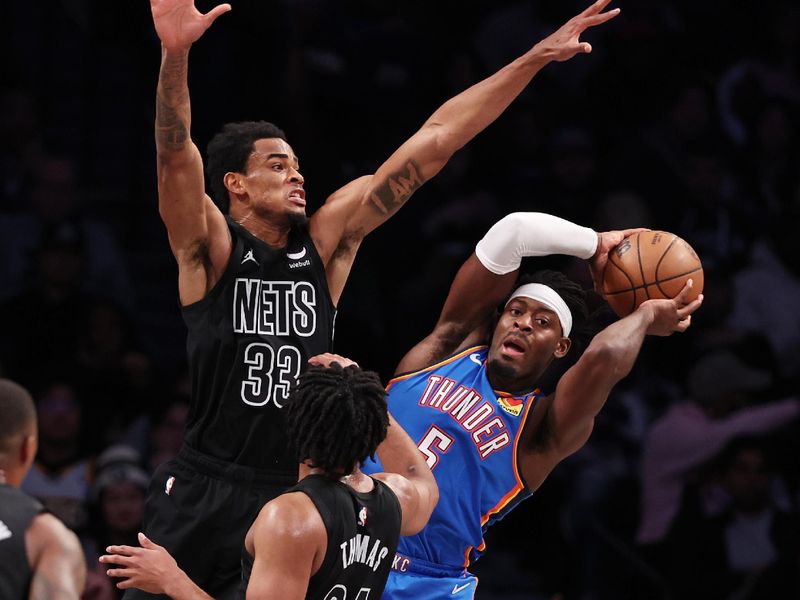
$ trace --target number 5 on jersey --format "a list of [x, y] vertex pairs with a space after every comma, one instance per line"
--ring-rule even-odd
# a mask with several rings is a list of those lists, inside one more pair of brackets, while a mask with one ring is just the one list
[[[425, 457], [429, 468], [433, 469], [440, 459], [439, 453], [443, 454], [447, 452], [454, 440], [449, 436], [435, 426], [431, 426], [428, 431], [419, 443], [418, 447]], [[436, 450], [440, 451], [437, 454]]]

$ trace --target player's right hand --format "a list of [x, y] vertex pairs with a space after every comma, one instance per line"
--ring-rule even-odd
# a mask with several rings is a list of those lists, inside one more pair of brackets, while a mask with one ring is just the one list
[[535, 45], [533, 51], [548, 61], [552, 60], [562, 62], [570, 59], [580, 53], [589, 53], [593, 50], [590, 43], [580, 41], [581, 34], [590, 27], [599, 25], [617, 16], [620, 11], [619, 7], [602, 13], [611, 0], [598, 0], [581, 13], [568, 21], [555, 32]]
[[164, 48], [171, 50], [186, 50], [207, 30], [217, 17], [232, 9], [229, 3], [221, 4], [205, 14], [200, 13], [194, 5], [194, 0], [150, 0], [152, 15], [157, 34]]
[[701, 306], [703, 299], [702, 293], [694, 300], [689, 302], [688, 297], [693, 285], [693, 280], [689, 279], [680, 292], [673, 299], [653, 299], [645, 301], [638, 307], [636, 312], [641, 311], [652, 311], [652, 320], [646, 332], [649, 335], [668, 336], [676, 332], [683, 332], [691, 325], [691, 315]]
[[604, 272], [608, 261], [610, 252], [622, 242], [622, 240], [634, 234], [649, 231], [647, 228], [633, 228], [631, 229], [611, 231], [598, 233], [598, 243], [597, 248], [593, 257], [589, 259], [589, 265], [595, 290], [601, 297], [604, 296], [603, 285]]

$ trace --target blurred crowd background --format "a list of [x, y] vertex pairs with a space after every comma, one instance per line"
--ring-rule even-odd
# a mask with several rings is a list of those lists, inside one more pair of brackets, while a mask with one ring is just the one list
[[[539, 491], [487, 534], [488, 555], [475, 564], [480, 599], [721, 598], [800, 598], [798, 383], [800, 379], [800, 5], [794, 0], [755, 3], [666, 0], [617, 2], [622, 16], [586, 36], [595, 52], [545, 69], [499, 120], [455, 156], [447, 167], [363, 245], [339, 308], [335, 348], [388, 379], [402, 354], [431, 330], [456, 269], [493, 222], [516, 209], [550, 212], [600, 230], [642, 226], [674, 232], [690, 242], [704, 262], [706, 300], [686, 335], [647, 340], [635, 370], [614, 390], [587, 446], [557, 468]], [[109, 543], [135, 543], [149, 472], [178, 451], [188, 407], [184, 328], [178, 309], [176, 269], [157, 210], [153, 135], [154, 99], [160, 53], [146, 1], [56, 0], [6, 3], [0, 29], [0, 372], [32, 389], [40, 417], [40, 453], [23, 489], [40, 498], [82, 537], [93, 578], [86, 599], [115, 597], [94, 558]], [[231, 0], [232, 7], [191, 50], [192, 135], [201, 150], [225, 121], [266, 119], [283, 127], [301, 161], [311, 212], [337, 187], [376, 168], [441, 102], [502, 67], [585, 6], [581, 0], [464, 0]], [[589, 272], [581, 261], [556, 258], [524, 266], [561, 268], [590, 288]], [[598, 323], [614, 318], [598, 301]]]

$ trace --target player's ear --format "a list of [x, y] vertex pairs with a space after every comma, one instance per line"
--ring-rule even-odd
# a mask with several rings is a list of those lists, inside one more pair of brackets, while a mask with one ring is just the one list
[[226, 188], [231, 192], [235, 194], [241, 194], [245, 193], [245, 189], [241, 181], [242, 177], [242, 173], [231, 172], [227, 172], [224, 176], [223, 181]]
[[562, 337], [558, 340], [554, 354], [555, 358], [563, 358], [568, 352], [571, 347], [571, 340], [566, 337]]

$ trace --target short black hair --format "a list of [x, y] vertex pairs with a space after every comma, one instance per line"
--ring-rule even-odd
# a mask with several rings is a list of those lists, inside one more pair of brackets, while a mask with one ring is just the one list
[[16, 435], [26, 432], [26, 428], [36, 421], [36, 411], [32, 397], [27, 390], [18, 384], [8, 379], [0, 379], [0, 457], [11, 450], [10, 445]]
[[295, 448], [299, 462], [308, 460], [312, 467], [321, 468], [328, 476], [339, 477], [351, 473], [356, 465], [373, 456], [379, 444], [385, 439], [389, 421], [385, 391], [378, 375], [355, 366], [343, 368], [337, 363], [332, 363], [330, 369], [314, 366], [301, 375], [284, 408], [289, 437]]
[[287, 141], [285, 133], [274, 124], [264, 121], [247, 121], [243, 122], [228, 123], [212, 138], [207, 147], [207, 159], [206, 172], [211, 192], [212, 199], [224, 214], [228, 214], [230, 206], [228, 191], [224, 184], [224, 175], [229, 172], [244, 172], [255, 141], [267, 138], [277, 138]]

